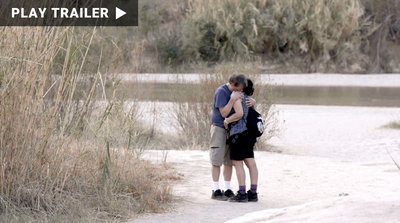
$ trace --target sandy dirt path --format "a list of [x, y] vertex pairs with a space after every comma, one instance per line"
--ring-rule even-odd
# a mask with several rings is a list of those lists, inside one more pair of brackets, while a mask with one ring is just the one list
[[[256, 152], [257, 161], [259, 170], [259, 202], [242, 204], [210, 200], [211, 190], [210, 165], [208, 159], [208, 153], [203, 151], [169, 151], [167, 160], [173, 163], [179, 173], [183, 174], [183, 180], [174, 186], [174, 194], [177, 198], [170, 213], [162, 214], [152, 214], [143, 216], [133, 221], [134, 222], [223, 222], [248, 213], [268, 209], [273, 209], [302, 204], [307, 202], [336, 197], [343, 193], [351, 195], [373, 194], [379, 191], [400, 191], [400, 176], [395, 166], [391, 163], [376, 164], [372, 163], [355, 163], [332, 160], [325, 158], [279, 154], [266, 152]], [[156, 162], [162, 162], [163, 154], [159, 151], [147, 151], [145, 155]], [[235, 191], [238, 187], [236, 177], [232, 178], [232, 187]]]
[[[222, 222], [239, 217], [251, 212], [281, 208], [302, 204], [323, 199], [336, 198], [341, 194], [347, 194], [351, 197], [373, 195], [385, 192], [400, 192], [400, 173], [387, 154], [386, 147], [390, 150], [397, 160], [400, 155], [398, 147], [400, 142], [400, 131], [396, 130], [381, 129], [380, 127], [400, 115], [400, 108], [375, 108], [324, 106], [298, 106], [282, 105], [277, 107], [282, 113], [282, 117], [285, 121], [285, 129], [280, 137], [271, 141], [280, 153], [256, 151], [255, 155], [259, 170], [259, 202], [242, 204], [217, 201], [210, 199], [212, 186], [208, 151], [167, 151], [167, 162], [172, 163], [183, 179], [172, 188], [176, 199], [171, 205], [170, 213], [158, 214], [150, 214], [141, 216], [132, 222]], [[146, 151], [143, 157], [161, 163], [166, 152], [160, 151]], [[236, 176], [234, 171], [231, 187], [235, 192], [238, 188]], [[220, 186], [223, 190], [223, 182], [220, 178]], [[249, 181], [247, 176], [247, 186]]]
[[229, 221], [225, 223], [275, 223], [298, 222], [334, 223], [378, 223], [396, 223], [400, 222], [400, 205], [399, 201], [400, 193], [386, 192], [382, 192], [378, 194], [369, 194], [357, 196], [347, 196], [322, 200], [306, 203], [302, 205], [295, 206], [279, 209], [269, 209], [251, 213]]

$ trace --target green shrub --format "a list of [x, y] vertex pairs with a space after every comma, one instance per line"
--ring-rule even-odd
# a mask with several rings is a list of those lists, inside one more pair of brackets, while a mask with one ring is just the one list
[[182, 61], [181, 54], [180, 49], [181, 51], [182, 40], [181, 33], [181, 29], [179, 24], [174, 24], [166, 28], [162, 29], [158, 32], [154, 33], [156, 41], [156, 49], [155, 49], [158, 54], [159, 61], [164, 65], [175, 66], [179, 65]]
[[274, 1], [270, 0], [245, 0], [221, 1], [202, 0], [190, 2], [188, 13], [183, 20], [183, 32], [182, 39], [183, 43], [180, 57], [192, 60], [202, 60], [212, 62], [226, 60], [253, 60], [255, 55], [261, 53], [268, 53], [276, 56], [282, 53], [301, 56], [308, 56], [314, 59], [321, 58], [323, 62], [335, 59], [342, 62], [356, 55], [359, 51], [359, 47], [363, 38], [360, 31], [370, 27], [363, 16], [364, 10], [358, 0], [301, 0], [297, 1], [291, 0]]

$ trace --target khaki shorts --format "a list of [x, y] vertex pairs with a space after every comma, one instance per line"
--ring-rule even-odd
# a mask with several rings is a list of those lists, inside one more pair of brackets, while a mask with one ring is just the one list
[[232, 166], [232, 161], [230, 160], [229, 151], [229, 147], [226, 143], [227, 137], [227, 130], [223, 128], [213, 125], [212, 124], [210, 132], [211, 133], [210, 150], [210, 160], [212, 165], [218, 166], [222, 166], [222, 164]]

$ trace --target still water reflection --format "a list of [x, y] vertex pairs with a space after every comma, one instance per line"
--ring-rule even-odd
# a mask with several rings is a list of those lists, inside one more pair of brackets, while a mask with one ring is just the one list
[[277, 103], [282, 104], [291, 104], [314, 105], [334, 105], [357, 106], [368, 106], [391, 107], [400, 107], [400, 88], [392, 87], [329, 87], [291, 86], [283, 86], [276, 89], [281, 92], [281, 96], [277, 98]]
[[[368, 87], [346, 86], [273, 86], [273, 92], [275, 92], [274, 100], [276, 104], [318, 105], [331, 105], [354, 106], [394, 107], [400, 107], [400, 87]], [[140, 89], [141, 96], [143, 100], [162, 101], [166, 102], [175, 100], [177, 94], [184, 94], [188, 91], [195, 91], [199, 90], [199, 86], [195, 84], [188, 84], [156, 83], [131, 86], [128, 81], [124, 83], [129, 95], [134, 95], [134, 92]]]

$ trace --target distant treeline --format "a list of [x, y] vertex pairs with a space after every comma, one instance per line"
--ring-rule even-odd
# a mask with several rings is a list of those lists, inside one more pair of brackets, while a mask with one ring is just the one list
[[140, 2], [140, 29], [150, 40], [147, 50], [157, 53], [159, 61], [170, 66], [175, 66], [191, 62], [202, 61], [213, 64], [225, 61], [253, 61], [260, 57], [270, 59], [282, 59], [301, 58], [303, 67], [308, 67], [313, 64], [322, 64], [326, 67], [332, 66], [342, 68], [356, 64], [371, 72], [391, 72], [390, 64], [400, 59], [396, 52], [400, 49], [400, 12], [398, 0], [285, 0], [278, 1], [272, 0], [235, 0], [227, 1], [199, 0], [195, 1], [183, 0], [162, 1], [158, 0]]

